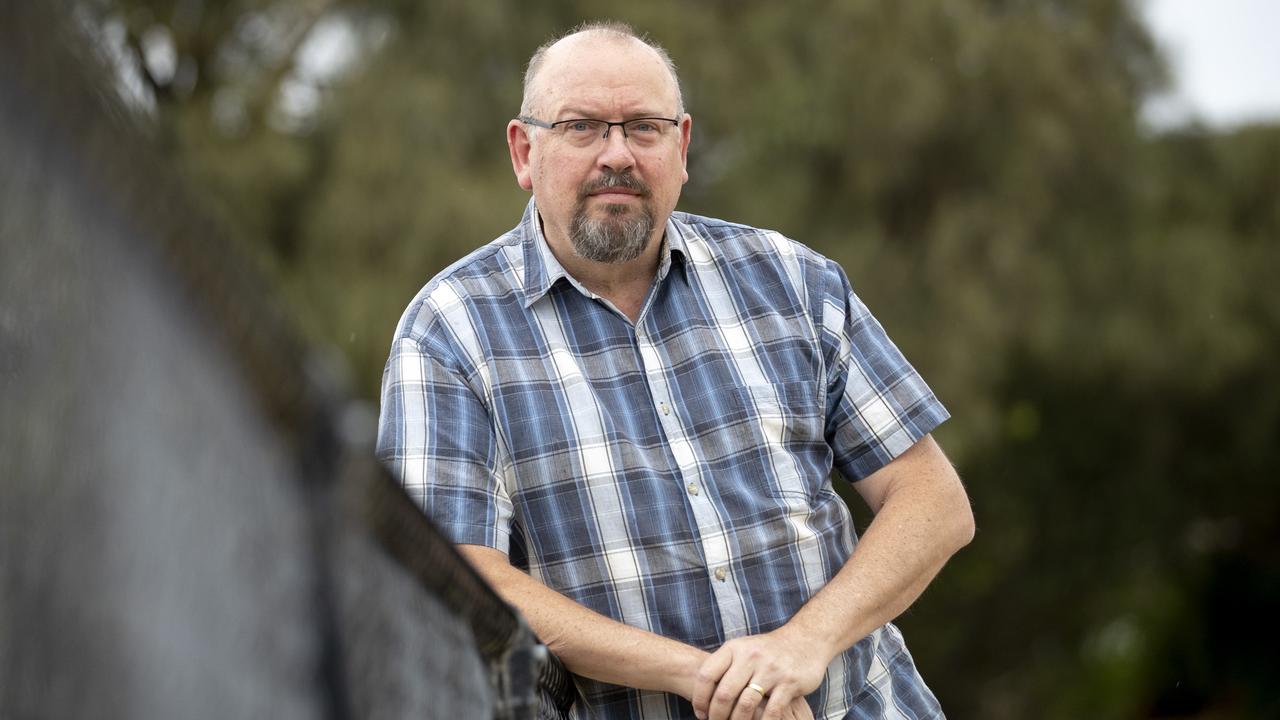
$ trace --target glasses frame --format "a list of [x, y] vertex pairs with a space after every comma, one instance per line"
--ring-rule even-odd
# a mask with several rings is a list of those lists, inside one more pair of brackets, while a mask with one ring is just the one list
[[681, 119], [658, 117], [639, 117], [615, 122], [592, 118], [575, 118], [552, 122], [548, 122], [525, 116], [520, 116], [515, 119], [522, 123], [545, 129], [555, 130], [557, 126], [586, 121], [605, 124], [605, 129], [601, 139], [607, 140], [613, 127], [621, 128], [624, 139], [630, 139], [626, 129], [627, 124], [640, 121], [667, 122], [678, 128]]

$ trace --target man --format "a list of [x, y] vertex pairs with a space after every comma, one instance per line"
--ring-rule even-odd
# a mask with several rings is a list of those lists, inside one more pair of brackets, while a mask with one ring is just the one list
[[[516, 180], [534, 195], [519, 226], [448, 269], [423, 288], [401, 319], [384, 378], [379, 451], [446, 534], [578, 677], [582, 715], [606, 717], [797, 718], [820, 717], [942, 717], [890, 620], [906, 608], [974, 530], [968, 500], [951, 466], [928, 433], [948, 415], [854, 294], [838, 265], [777, 234], [674, 211], [684, 181], [692, 120], [684, 111], [675, 69], [666, 53], [619, 24], [592, 24], [538, 49], [527, 70], [521, 116], [506, 127]], [[849, 479], [878, 514], [856, 545], [848, 510], [831, 488], [832, 467]]]

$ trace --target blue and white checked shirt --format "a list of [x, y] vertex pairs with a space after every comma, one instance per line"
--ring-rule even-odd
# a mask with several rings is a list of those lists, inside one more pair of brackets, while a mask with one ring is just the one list
[[[882, 467], [947, 418], [947, 412], [859, 300], [837, 264], [776, 233], [678, 212], [668, 221], [658, 276], [635, 325], [568, 275], [547, 248], [532, 200], [519, 226], [445, 270], [422, 289], [401, 318], [383, 380], [378, 452], [451, 541], [496, 547], [538, 580], [606, 616], [710, 651], [732, 638], [770, 631], [785, 622], [844, 565], [856, 541], [848, 509], [832, 488], [831, 469], [854, 481]], [[820, 689], [808, 698], [818, 718], [934, 718], [942, 715], [893, 625], [885, 625], [834, 660]], [[691, 705], [677, 696], [579, 679], [579, 715], [615, 718], [693, 718]]]

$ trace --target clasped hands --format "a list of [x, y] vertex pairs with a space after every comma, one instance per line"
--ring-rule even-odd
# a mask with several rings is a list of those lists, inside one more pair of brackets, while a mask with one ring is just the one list
[[813, 646], [784, 626], [773, 632], [730, 640], [704, 661], [698, 672], [692, 702], [696, 716], [702, 720], [813, 720], [813, 715], [804, 697], [820, 685], [830, 660], [821, 649]]

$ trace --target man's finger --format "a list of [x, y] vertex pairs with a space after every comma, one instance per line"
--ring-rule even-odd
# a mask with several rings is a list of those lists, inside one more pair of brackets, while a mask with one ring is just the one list
[[781, 707], [777, 716], [781, 720], [815, 720], [812, 710], [803, 696], [794, 697], [789, 703], [780, 703], [774, 704], [771, 695], [770, 702], [758, 707], [755, 713], [755, 720], [763, 720], [775, 717], [766, 714], [774, 709]]
[[704, 661], [697, 674], [693, 696], [691, 700], [695, 711], [695, 716], [701, 720], [705, 720], [709, 713], [712, 696], [719, 682], [732, 663], [732, 651], [726, 647], [722, 647]]
[[789, 709], [794, 720], [814, 720], [814, 716], [812, 710], [804, 696], [799, 696], [792, 700]]
[[[732, 716], [736, 720], [751, 720], [751, 714], [760, 703], [759, 693], [746, 687], [754, 670], [740, 657], [736, 657], [729, 669], [725, 671], [712, 694], [708, 716], [709, 720], [728, 720]], [[743, 715], [733, 714], [734, 710], [745, 699], [750, 712]]]
[[[749, 681], [743, 683], [741, 688], [735, 694], [736, 698], [732, 709], [731, 720], [753, 720], [756, 714], [757, 709], [766, 705], [767, 698], [765, 693], [758, 684]], [[734, 678], [734, 669], [732, 668], [721, 681], [722, 688]], [[727, 695], [737, 683], [731, 683], [725, 691]], [[721, 692], [718, 687], [717, 693]]]
[[776, 689], [768, 698], [761, 716], [762, 720], [777, 720], [790, 719], [794, 717], [794, 698], [781, 689]]

